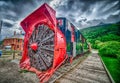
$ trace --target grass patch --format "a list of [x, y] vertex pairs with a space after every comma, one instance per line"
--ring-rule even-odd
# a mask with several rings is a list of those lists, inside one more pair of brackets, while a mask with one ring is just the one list
[[116, 83], [120, 83], [120, 62], [115, 58], [108, 57], [104, 56], [101, 56], [101, 57], [105, 64], [111, 75], [115, 82]]
[[18, 72], [23, 73], [29, 73], [27, 72], [31, 73], [35, 73], [34, 72], [26, 70], [21, 70]]
[[14, 53], [20, 53], [21, 51], [14, 50], [16, 51], [12, 50], [2, 50], [2, 55], [12, 55]]

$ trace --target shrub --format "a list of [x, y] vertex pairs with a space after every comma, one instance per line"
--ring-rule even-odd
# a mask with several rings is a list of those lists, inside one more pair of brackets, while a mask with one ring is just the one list
[[80, 50], [82, 46], [82, 44], [80, 43], [76, 43], [76, 50]]
[[120, 49], [117, 55], [117, 58], [120, 63]]
[[116, 58], [117, 57], [116, 52], [118, 51], [111, 49], [113, 48], [104, 47], [99, 50], [100, 55], [111, 57], [115, 57]]
[[98, 49], [97, 46], [97, 44], [92, 44], [92, 48], [94, 49]]
[[103, 44], [101, 48], [99, 48], [99, 54], [103, 56], [105, 56], [117, 58], [119, 53], [120, 46], [120, 42], [114, 41], [107, 41], [109, 42], [105, 42], [104, 45]]
[[95, 43], [96, 48], [99, 49], [99, 48], [104, 46], [104, 43], [98, 40], [96, 40]]
[[120, 63], [120, 56], [117, 57], [117, 58]]
[[104, 42], [108, 41], [112, 41], [112, 40], [120, 42], [120, 36], [113, 34], [107, 34], [109, 35], [104, 35], [104, 36], [97, 38], [101, 41]]
[[88, 45], [86, 41], [84, 44], [84, 49], [88, 49]]

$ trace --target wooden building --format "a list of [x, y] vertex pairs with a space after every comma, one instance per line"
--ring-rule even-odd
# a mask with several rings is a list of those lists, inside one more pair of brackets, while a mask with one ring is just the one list
[[23, 37], [22, 33], [18, 34], [17, 35], [15, 31], [14, 34], [12, 37], [7, 37], [9, 38], [6, 37], [3, 42], [4, 49], [5, 48], [9, 47], [11, 50], [17, 50], [22, 51], [23, 49], [23, 43], [24, 35]]

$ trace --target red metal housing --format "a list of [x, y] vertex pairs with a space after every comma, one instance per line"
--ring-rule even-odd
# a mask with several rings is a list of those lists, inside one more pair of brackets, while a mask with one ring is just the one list
[[[21, 61], [20, 62], [20, 67], [21, 69], [25, 69], [36, 73], [40, 80], [40, 82], [46, 82], [51, 76], [56, 69], [64, 62], [67, 57], [66, 50], [66, 41], [64, 36], [60, 30], [58, 29], [56, 23], [57, 25], [55, 10], [54, 10], [49, 6], [45, 3], [46, 4], [44, 4], [39, 8], [32, 13], [24, 19], [21, 23], [21, 25], [25, 32], [24, 44], [24, 48]], [[51, 67], [44, 71], [41, 71], [32, 66], [31, 67], [30, 58], [32, 58], [28, 56], [28, 48], [29, 48], [28, 44], [30, 40], [29, 40], [32, 34], [36, 27], [36, 26], [41, 25], [43, 24], [49, 27], [49, 29], [53, 31], [54, 33], [54, 49], [53, 62]], [[32, 43], [30, 46], [34, 51], [38, 50], [39, 51], [38, 47], [37, 47], [38, 45], [36, 43]]]

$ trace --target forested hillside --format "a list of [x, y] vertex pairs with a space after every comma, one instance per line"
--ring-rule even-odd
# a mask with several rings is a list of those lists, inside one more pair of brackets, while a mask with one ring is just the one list
[[81, 31], [86, 38], [88, 42], [89, 41], [91, 43], [93, 48], [97, 48], [96, 47], [95, 43], [99, 42], [97, 41], [101, 42], [112, 41], [116, 41], [120, 42], [120, 22], [119, 22], [115, 24], [109, 24], [97, 26], [91, 27], [86, 28], [81, 30]]
[[88, 42], [90, 42], [92, 46], [92, 48], [97, 49], [98, 49], [100, 54], [103, 55], [114, 57], [120, 56], [120, 22], [113, 24], [109, 24], [97, 26], [86, 28], [81, 30], [81, 31], [86, 38]]
[[100, 54], [102, 58], [111, 74], [116, 83], [119, 83], [120, 81], [120, 79], [117, 77], [120, 77], [120, 70], [119, 72], [120, 68], [120, 22], [112, 24], [108, 24], [97, 26], [86, 28], [81, 30], [82, 34], [84, 35], [88, 42], [90, 42], [92, 46], [92, 48], [97, 49], [98, 49], [99, 52], [99, 56]]

